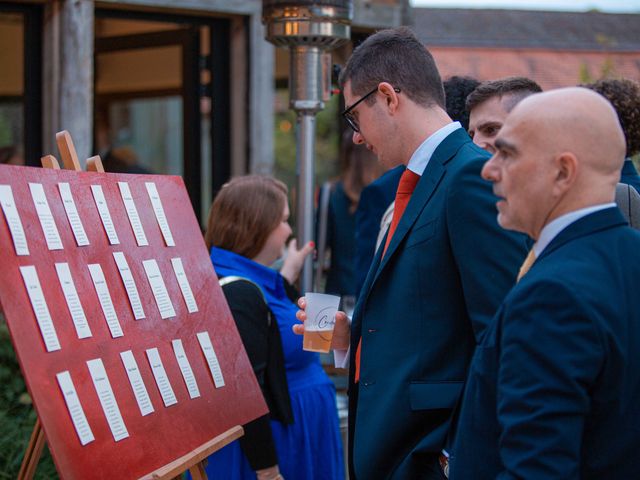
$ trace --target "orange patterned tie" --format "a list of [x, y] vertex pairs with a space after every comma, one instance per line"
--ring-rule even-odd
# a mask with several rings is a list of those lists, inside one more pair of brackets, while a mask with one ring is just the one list
[[[406, 168], [402, 175], [397, 190], [395, 200], [395, 205], [392, 219], [384, 248], [382, 257], [384, 257], [390, 241], [403, 214], [408, 204], [412, 194], [421, 176]], [[360, 338], [355, 355], [355, 373], [354, 377], [356, 384], [359, 380], [360, 372], [360, 366], [361, 346], [362, 342]]]

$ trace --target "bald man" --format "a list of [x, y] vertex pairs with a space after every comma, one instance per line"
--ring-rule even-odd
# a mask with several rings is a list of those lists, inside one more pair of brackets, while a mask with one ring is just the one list
[[625, 139], [613, 108], [603, 97], [583, 88], [570, 88], [533, 95], [522, 101], [509, 115], [496, 140], [496, 154], [485, 164], [481, 175], [492, 182], [497, 196], [498, 222], [504, 228], [526, 233], [536, 240], [531, 253], [521, 270], [518, 282], [507, 295], [473, 357], [461, 407], [450, 462], [450, 479], [640, 479], [640, 314], [640, 297], [632, 290], [640, 278], [640, 234], [629, 227], [613, 202], [614, 194], [625, 153]]

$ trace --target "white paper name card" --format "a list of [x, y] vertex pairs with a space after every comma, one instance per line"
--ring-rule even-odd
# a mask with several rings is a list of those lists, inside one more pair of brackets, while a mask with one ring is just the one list
[[11, 185], [0, 185], [0, 203], [9, 228], [11, 233], [16, 254], [20, 256], [29, 255], [29, 252], [26, 238], [23, 227], [12, 193]]
[[38, 324], [45, 344], [46, 350], [49, 352], [59, 350], [61, 347], [57, 335], [39, 280], [36, 270], [34, 266], [21, 266], [20, 271]]
[[112, 252], [128, 296], [135, 320], [144, 319], [145, 315], [135, 281], [125, 256], [123, 252]]
[[145, 182], [145, 184], [149, 197], [151, 201], [156, 218], [167, 246], [175, 246], [174, 240], [168, 223], [156, 185], [152, 182]]
[[165, 408], [178, 403], [174, 393], [163, 365], [157, 348], [150, 349], [147, 349], [146, 352], [155, 380], [162, 397]]
[[43, 188], [42, 184], [36, 183], [28, 183], [33, 201], [45, 238], [49, 250], [62, 250], [63, 248], [62, 242]]
[[66, 212], [67, 218], [72, 229], [76, 242], [78, 246], [85, 246], [90, 244], [90, 243], [78, 212], [76, 206], [74, 199], [72, 195], [69, 183], [59, 183], [58, 185], [62, 201]]
[[171, 262], [184, 299], [188, 309], [189, 313], [193, 313], [199, 311], [192, 291], [189, 283], [182, 263], [181, 258], [172, 258]]
[[131, 350], [128, 351], [122, 352], [120, 354], [123, 363], [136, 400], [142, 416], [145, 416], [155, 411], [154, 409], [141, 375], [136, 361]]
[[82, 306], [73, 280], [71, 274], [70, 269], [67, 263], [56, 263], [55, 265], [58, 278], [65, 297], [66, 302], [74, 324], [78, 338], [81, 339], [91, 337], [92, 334], [89, 326]]
[[172, 342], [173, 349], [184, 380], [191, 399], [200, 397], [200, 394], [198, 386], [191, 367], [187, 357], [181, 339], [174, 339]]
[[119, 441], [129, 436], [107, 375], [103, 363], [101, 359], [88, 360], [87, 363], [93, 383], [109, 426], [115, 441]]
[[148, 242], [133, 198], [129, 186], [127, 182], [118, 182], [118, 184], [128, 217], [137, 242], [138, 246], [147, 246]]
[[176, 314], [169, 296], [163, 279], [156, 260], [152, 259], [143, 261], [143, 265], [157, 305], [163, 319], [174, 317], [177, 315]]
[[80, 441], [83, 446], [89, 443], [95, 439], [79, 399], [74, 385], [69, 372], [65, 371], [57, 374], [56, 377], [61, 390], [73, 424]]
[[101, 266], [98, 264], [89, 264], [88, 266], [100, 304], [107, 323], [113, 338], [121, 337], [123, 334], [106, 282]]
[[223, 375], [214, 349], [207, 331], [203, 332], [197, 333], [197, 337], [206, 360], [213, 378], [215, 387], [218, 388], [225, 386]]
[[105, 230], [107, 234], [110, 244], [114, 245], [120, 243], [114, 226], [102, 188], [100, 185], [91, 185], [91, 188], [96, 205]]

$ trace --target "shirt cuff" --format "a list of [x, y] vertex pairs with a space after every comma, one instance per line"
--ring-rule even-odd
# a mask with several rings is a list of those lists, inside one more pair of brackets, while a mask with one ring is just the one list
[[345, 350], [339, 350], [335, 349], [333, 350], [334, 356], [334, 366], [337, 368], [349, 369], [350, 348], [349, 348]]

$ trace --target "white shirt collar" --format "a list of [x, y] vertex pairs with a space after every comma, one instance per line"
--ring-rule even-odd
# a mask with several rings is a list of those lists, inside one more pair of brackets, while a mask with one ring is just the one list
[[407, 168], [413, 172], [421, 176], [425, 170], [432, 156], [436, 149], [447, 136], [459, 128], [462, 128], [460, 122], [452, 122], [439, 129], [425, 140], [415, 151], [408, 162]]
[[579, 219], [597, 211], [617, 206], [614, 202], [597, 205], [577, 210], [560, 216], [544, 226], [538, 239], [533, 246], [533, 249], [537, 258], [539, 258], [543, 251], [549, 244], [560, 232]]

